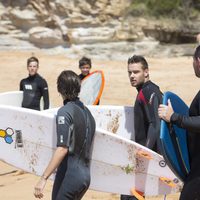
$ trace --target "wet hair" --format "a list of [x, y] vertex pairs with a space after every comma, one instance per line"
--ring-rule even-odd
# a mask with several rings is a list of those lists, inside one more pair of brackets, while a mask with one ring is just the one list
[[146, 69], [148, 69], [148, 64], [146, 60], [143, 56], [138, 55], [134, 55], [128, 59], [128, 66], [130, 64], [137, 63], [141, 63], [142, 65], [143, 70]]
[[81, 81], [78, 75], [74, 72], [70, 70], [63, 70], [59, 76], [58, 75], [57, 82], [57, 89], [60, 94], [65, 98], [63, 99], [71, 100], [75, 100], [78, 96], [79, 92], [80, 94]]
[[200, 58], [200, 44], [196, 49], [193, 57], [196, 58], [194, 59]]
[[27, 65], [28, 67], [30, 63], [33, 62], [37, 62], [38, 66], [39, 64], [39, 60], [35, 57], [31, 57], [27, 59]]
[[89, 65], [91, 69], [92, 66], [91, 61], [92, 60], [86, 57], [82, 57], [79, 61], [79, 68], [80, 68], [85, 65]]

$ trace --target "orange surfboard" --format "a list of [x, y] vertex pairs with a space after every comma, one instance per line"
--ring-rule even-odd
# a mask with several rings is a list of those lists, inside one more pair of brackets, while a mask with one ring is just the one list
[[105, 80], [104, 75], [102, 71], [98, 70], [91, 73], [82, 80], [81, 85], [81, 89], [80, 94], [79, 96], [81, 101], [86, 105], [97, 105], [100, 99], [104, 88]]

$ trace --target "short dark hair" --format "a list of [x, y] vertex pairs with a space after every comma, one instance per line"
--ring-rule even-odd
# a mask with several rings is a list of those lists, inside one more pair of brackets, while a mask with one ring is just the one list
[[146, 60], [143, 56], [138, 55], [134, 55], [128, 59], [128, 66], [130, 64], [137, 63], [141, 63], [143, 67], [143, 69], [148, 69], [148, 64]]
[[39, 61], [38, 58], [34, 57], [31, 57], [27, 59], [27, 65], [28, 67], [30, 63], [33, 62], [37, 62], [38, 66], [39, 65]]
[[92, 60], [86, 57], [82, 57], [79, 61], [79, 68], [80, 68], [85, 65], [89, 65], [91, 69], [92, 66], [91, 61]]
[[200, 44], [196, 49], [193, 57], [196, 59], [200, 58]]
[[63, 70], [59, 76], [58, 75], [57, 82], [57, 89], [60, 94], [65, 98], [63, 99], [71, 100], [75, 100], [78, 96], [79, 92], [80, 94], [81, 81], [78, 75], [74, 72], [70, 70]]

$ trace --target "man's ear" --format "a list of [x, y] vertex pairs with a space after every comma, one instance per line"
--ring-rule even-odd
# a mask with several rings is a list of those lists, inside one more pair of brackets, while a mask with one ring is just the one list
[[146, 69], [144, 70], [145, 78], [147, 78], [149, 77], [149, 69]]

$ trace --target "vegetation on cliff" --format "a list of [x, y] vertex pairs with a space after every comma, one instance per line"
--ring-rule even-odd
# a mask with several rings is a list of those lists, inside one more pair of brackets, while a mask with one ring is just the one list
[[200, 0], [132, 0], [132, 2], [130, 8], [129, 13], [134, 16], [142, 16], [140, 15], [146, 16], [165, 17], [178, 18], [183, 19], [187, 18], [188, 19], [192, 19], [196, 18], [200, 16]]

